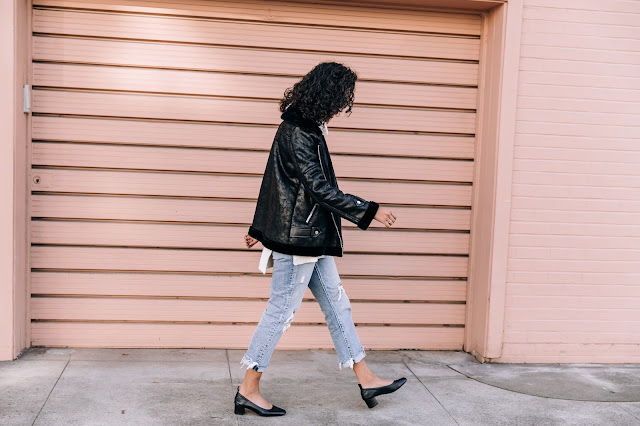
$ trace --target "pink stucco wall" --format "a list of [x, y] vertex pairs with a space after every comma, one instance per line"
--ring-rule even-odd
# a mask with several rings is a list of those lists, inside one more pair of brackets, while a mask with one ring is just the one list
[[526, 0], [524, 4], [520, 56], [507, 280], [502, 355], [498, 360], [504, 362], [640, 362], [640, 128], [638, 124], [640, 109], [640, 1], [564, 1], [561, 8], [552, 0]]
[[[556, 0], [524, 0], [523, 21], [494, 24], [489, 58], [518, 58], [518, 72], [501, 76], [499, 59], [486, 68], [487, 80], [484, 102], [485, 122], [479, 122], [478, 134], [483, 136], [485, 170], [491, 171], [497, 157], [497, 191], [490, 186], [494, 173], [487, 173], [480, 188], [487, 204], [511, 205], [508, 221], [498, 214], [478, 223], [494, 223], [474, 230], [476, 241], [496, 240], [499, 235], [507, 236], [504, 223], [509, 226], [507, 263], [500, 259], [503, 248], [486, 250], [487, 263], [478, 253], [469, 268], [476, 271], [474, 298], [467, 300], [467, 306], [475, 305], [476, 316], [466, 315], [469, 341], [478, 340], [478, 354], [496, 362], [640, 362], [640, 162], [640, 129], [638, 125], [640, 78], [640, 1], [566, 0], [560, 9]], [[2, 130], [4, 177], [16, 180], [3, 191], [5, 209], [0, 212], [4, 235], [13, 234], [13, 241], [5, 239], [0, 254], [4, 277], [0, 282], [0, 351], [1, 359], [10, 359], [33, 340], [28, 335], [32, 304], [28, 302], [27, 258], [24, 247], [28, 242], [25, 217], [27, 186], [19, 166], [24, 167], [27, 143], [12, 145], [8, 142], [29, 140], [26, 116], [21, 111], [21, 88], [29, 76], [17, 53], [11, 63], [0, 70], [0, 74], [15, 81], [2, 87], [8, 94], [0, 103], [6, 109]], [[515, 134], [508, 123], [489, 131], [490, 123], [511, 121], [514, 111], [503, 99], [517, 94]], [[12, 2], [4, 2], [0, 10], [7, 10], [26, 26], [18, 32], [27, 35], [28, 14], [7, 7]], [[4, 55], [20, 43], [6, 32], [2, 39]], [[150, 333], [145, 329], [131, 335], [136, 342]], [[433, 344], [432, 337], [420, 332], [414, 338]], [[16, 50], [30, 60], [31, 52], [24, 45]], [[521, 8], [522, 0], [508, 2], [511, 11]], [[391, 342], [393, 337], [380, 338], [372, 333], [376, 340]], [[502, 29], [504, 23], [507, 36], [503, 46]], [[477, 203], [476, 211], [484, 210], [485, 204]], [[64, 306], [60, 311], [67, 315], [72, 311]], [[424, 292], [434, 299], [432, 287]], [[370, 290], [370, 282], [363, 282], [363, 289]], [[98, 339], [96, 346], [105, 345], [105, 339]], [[66, 286], [73, 283], [66, 279], [59, 282]], [[507, 15], [495, 14], [495, 22]], [[69, 336], [81, 335], [70, 328]], [[517, 90], [508, 89], [517, 80]], [[509, 161], [499, 157], [507, 152]]]

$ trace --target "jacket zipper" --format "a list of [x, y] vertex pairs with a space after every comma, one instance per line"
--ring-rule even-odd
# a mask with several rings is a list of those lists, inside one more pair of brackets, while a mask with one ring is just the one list
[[[333, 212], [330, 211], [331, 216], [340, 241], [341, 249], [341, 253], [343, 253], [343, 242], [334, 217]], [[325, 172], [322, 163], [320, 151], [320, 144], [318, 144], [318, 152], [319, 160], [321, 167], [323, 175], [326, 179], [328, 179], [325, 174]]]
[[306, 223], [310, 223], [309, 222], [318, 204], [316, 202], [313, 207], [309, 215], [306, 220]]

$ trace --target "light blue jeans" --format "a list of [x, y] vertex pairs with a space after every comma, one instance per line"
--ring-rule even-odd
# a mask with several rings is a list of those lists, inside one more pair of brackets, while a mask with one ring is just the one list
[[293, 265], [293, 255], [285, 254], [273, 251], [273, 269], [269, 301], [255, 330], [247, 351], [240, 363], [261, 373], [269, 366], [269, 361], [282, 334], [290, 326], [296, 311], [300, 307], [307, 285], [318, 302], [325, 317], [339, 360], [339, 368], [351, 367], [365, 357], [365, 351], [359, 340], [352, 318], [350, 301], [345, 292], [333, 257], [320, 258], [315, 262]]

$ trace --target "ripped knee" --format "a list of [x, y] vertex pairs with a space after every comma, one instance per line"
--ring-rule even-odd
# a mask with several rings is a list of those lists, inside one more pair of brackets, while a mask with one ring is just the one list
[[295, 309], [291, 314], [285, 321], [282, 331], [284, 334], [284, 331], [288, 329], [291, 325], [291, 323], [293, 319], [297, 309]]
[[337, 299], [338, 301], [341, 300], [341, 299], [343, 292], [346, 298], [347, 297], [346, 292], [343, 286], [342, 282], [340, 282], [338, 287], [339, 291], [338, 299]]

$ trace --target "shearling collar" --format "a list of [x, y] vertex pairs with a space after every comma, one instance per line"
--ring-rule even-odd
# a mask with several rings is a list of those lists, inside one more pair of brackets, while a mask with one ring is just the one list
[[295, 125], [307, 130], [315, 132], [321, 135], [322, 132], [318, 125], [314, 121], [307, 118], [303, 116], [299, 110], [290, 106], [282, 114], [280, 118], [287, 122]]

